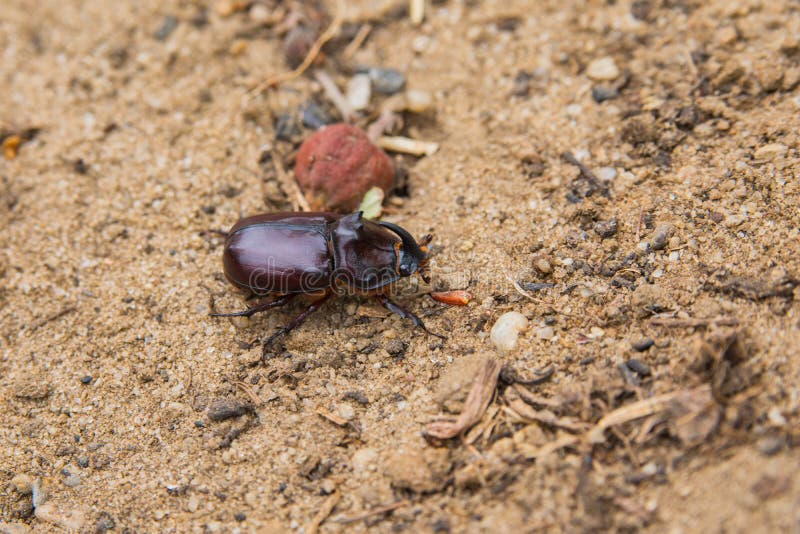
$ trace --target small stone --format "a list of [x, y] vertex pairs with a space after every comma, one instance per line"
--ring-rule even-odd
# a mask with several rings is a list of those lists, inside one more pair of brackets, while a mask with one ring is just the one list
[[761, 454], [765, 456], [771, 456], [781, 451], [786, 446], [786, 439], [782, 436], [769, 436], [767, 437], [763, 437], [756, 442], [756, 447]]
[[101, 512], [95, 525], [95, 532], [98, 534], [102, 534], [116, 527], [116, 523], [113, 517], [107, 512]]
[[344, 419], [348, 421], [352, 420], [355, 416], [355, 410], [351, 404], [347, 403], [339, 403], [337, 407], [338, 414]]
[[24, 474], [17, 474], [12, 478], [11, 483], [13, 488], [19, 493], [23, 495], [27, 495], [32, 492], [33, 484], [33, 479], [30, 475]]
[[258, 3], [254, 3], [248, 12], [249, 16], [252, 21], [258, 24], [262, 24], [266, 23], [269, 19], [270, 13], [268, 8], [264, 4]]
[[191, 495], [188, 500], [186, 508], [188, 512], [193, 513], [197, 511], [199, 507], [199, 500], [197, 496], [195, 495]]
[[534, 265], [535, 269], [542, 274], [548, 274], [552, 272], [552, 266], [550, 262], [545, 257], [539, 257], [535, 260]]
[[405, 92], [405, 101], [406, 99], [405, 109], [413, 113], [422, 113], [432, 108], [433, 106], [433, 98], [431, 94], [425, 91], [410, 89]]
[[634, 350], [638, 352], [643, 352], [645, 351], [654, 345], [654, 340], [650, 338], [642, 338], [633, 342], [631, 345]]
[[158, 28], [153, 34], [155, 39], [159, 41], [165, 41], [178, 25], [178, 21], [175, 16], [170, 15], [166, 15], [163, 19], [160, 26]]
[[283, 49], [286, 62], [292, 68], [298, 67], [305, 59], [312, 47], [316, 39], [316, 32], [304, 26], [298, 25], [288, 32], [283, 41]]
[[306, 127], [316, 130], [326, 125], [333, 123], [333, 120], [327, 112], [313, 101], [309, 101], [300, 107], [301, 122]]
[[620, 72], [612, 57], [606, 56], [592, 61], [587, 67], [586, 72], [587, 76], [592, 79], [598, 81], [609, 81], [614, 80], [619, 77]]
[[451, 464], [448, 457], [449, 453], [446, 449], [424, 449], [411, 452], [397, 453], [390, 458], [386, 467], [386, 474], [389, 478], [393, 487], [412, 491], [416, 493], [429, 493], [441, 490], [447, 482]]
[[778, 143], [771, 143], [760, 147], [754, 152], [753, 157], [756, 161], [764, 162], [765, 161], [772, 161], [779, 158], [783, 158], [789, 149], [785, 145]]
[[356, 451], [351, 458], [351, 463], [354, 473], [361, 473], [375, 468], [379, 455], [377, 450], [370, 448], [363, 448]]
[[594, 101], [599, 104], [605, 101], [614, 99], [619, 96], [619, 92], [617, 88], [604, 85], [600, 85], [592, 87], [591, 94]]
[[463, 252], [467, 252], [471, 251], [474, 247], [474, 243], [470, 240], [463, 240], [460, 246], [460, 250]]
[[649, 253], [650, 249], [650, 244], [646, 241], [640, 241], [637, 245], [637, 250], [641, 255]]
[[70, 474], [64, 478], [63, 483], [68, 487], [74, 488], [80, 484], [81, 480], [79, 476], [75, 474]]
[[252, 411], [252, 407], [237, 400], [233, 399], [217, 399], [209, 406], [207, 414], [209, 419], [212, 421], [221, 421], [242, 415], [248, 412]]
[[398, 70], [389, 68], [374, 67], [367, 69], [366, 72], [372, 83], [372, 88], [378, 93], [390, 95], [394, 94], [402, 90], [405, 85], [405, 79], [402, 73]]
[[398, 339], [390, 339], [385, 346], [385, 350], [391, 355], [396, 357], [401, 356], [405, 352], [407, 348], [407, 344]]
[[85, 455], [81, 455], [76, 458], [77, 465], [82, 468], [85, 468], [89, 466], [89, 460], [87, 456]]
[[346, 98], [352, 109], [357, 111], [366, 109], [369, 105], [371, 97], [371, 84], [370, 77], [366, 74], [357, 74], [349, 80], [347, 89]]
[[544, 340], [549, 340], [553, 338], [555, 334], [553, 327], [549, 326], [545, 326], [537, 329], [536, 334], [537, 338]]
[[657, 226], [654, 232], [650, 242], [652, 249], [656, 250], [660, 250], [665, 248], [668, 242], [669, 237], [672, 230], [672, 225], [668, 223], [662, 223]]
[[528, 325], [528, 320], [525, 316], [518, 312], [507, 312], [498, 318], [491, 331], [490, 336], [491, 342], [501, 353], [505, 353], [514, 349], [517, 343], [517, 339], [520, 331], [524, 330]]
[[603, 239], [611, 237], [617, 233], [618, 227], [618, 223], [616, 218], [612, 218], [612, 219], [595, 223], [593, 226], [595, 233], [599, 235]]
[[244, 512], [236, 512], [234, 515], [234, 519], [238, 522], [242, 522], [246, 520], [247, 516]]
[[611, 167], [599, 167], [595, 172], [595, 173], [599, 179], [605, 182], [610, 182], [614, 180], [618, 174], [615, 168]]
[[651, 375], [651, 371], [650, 366], [640, 360], [636, 359], [631, 359], [626, 362], [626, 366], [632, 371], [640, 376], [645, 377]]

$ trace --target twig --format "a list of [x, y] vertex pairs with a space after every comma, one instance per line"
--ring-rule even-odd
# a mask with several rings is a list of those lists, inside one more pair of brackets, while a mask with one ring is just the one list
[[241, 381], [237, 381], [233, 383], [242, 390], [251, 400], [255, 406], [260, 406], [263, 402], [261, 399], [248, 385]]
[[480, 420], [492, 399], [496, 386], [500, 371], [502, 367], [498, 361], [492, 358], [487, 358], [475, 378], [462, 411], [455, 420], [450, 419], [434, 421], [426, 425], [425, 436], [445, 440], [455, 437], [465, 432]]
[[410, 0], [409, 9], [409, 17], [412, 24], [416, 26], [420, 25], [424, 19], [425, 9], [425, 0]]
[[376, 144], [385, 150], [402, 153], [410, 154], [416, 156], [431, 156], [437, 151], [439, 147], [438, 143], [427, 141], [422, 141], [400, 136], [381, 136], [376, 139]]
[[695, 319], [663, 318], [654, 318], [649, 321], [651, 325], [675, 328], [706, 327], [710, 325], [719, 326], [736, 326], [740, 323], [739, 319], [732, 317], [719, 317], [717, 318]]
[[305, 534], [315, 534], [318, 532], [319, 528], [332, 511], [341, 498], [341, 494], [337, 491], [329, 496], [304, 530]]
[[324, 70], [318, 69], [314, 71], [314, 76], [320, 84], [329, 100], [331, 101], [340, 113], [344, 122], [351, 122], [355, 116], [355, 113], [335, 83]]
[[278, 84], [295, 78], [301, 75], [314, 61], [325, 44], [338, 33], [342, 23], [344, 14], [344, 0], [337, 0], [336, 11], [334, 18], [330, 25], [323, 34], [321, 34], [307, 54], [303, 62], [294, 70], [270, 77], [265, 80], [250, 92], [250, 97], [260, 94], [265, 90]]
[[353, 39], [346, 47], [342, 53], [342, 58], [346, 60], [350, 59], [363, 44], [372, 30], [372, 25], [367, 23], [361, 26]]
[[319, 407], [315, 410], [317, 414], [339, 426], [343, 426], [347, 425], [347, 420], [331, 412], [323, 407]]
[[402, 500], [389, 505], [383, 506], [349, 517], [338, 517], [333, 519], [333, 522], [345, 524], [362, 520], [376, 515], [380, 515], [412, 504], [407, 500]]
[[288, 195], [294, 211], [311, 211], [310, 207], [305, 197], [302, 193], [297, 183], [285, 170], [278, 154], [274, 154], [272, 158], [276, 173], [281, 186]]

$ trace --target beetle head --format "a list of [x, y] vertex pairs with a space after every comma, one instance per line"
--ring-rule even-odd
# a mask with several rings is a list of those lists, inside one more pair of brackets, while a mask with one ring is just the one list
[[423, 238], [420, 244], [404, 229], [397, 225], [386, 222], [379, 222], [379, 224], [397, 234], [401, 239], [402, 244], [399, 248], [397, 269], [399, 276], [406, 277], [418, 272], [425, 282], [429, 283], [430, 279], [427, 273], [428, 256], [426, 246], [432, 238], [429, 234]]

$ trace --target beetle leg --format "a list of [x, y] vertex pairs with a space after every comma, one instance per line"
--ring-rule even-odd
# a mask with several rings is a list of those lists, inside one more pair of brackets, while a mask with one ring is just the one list
[[415, 327], [419, 327], [427, 333], [445, 340], [447, 338], [440, 334], [435, 333], [431, 331], [426, 327], [421, 319], [413, 313], [400, 305], [392, 301], [385, 295], [378, 294], [374, 296], [378, 302], [388, 310], [398, 315], [403, 318], [407, 318], [411, 320]]
[[269, 302], [258, 304], [248, 309], [242, 311], [229, 313], [213, 313], [209, 316], [216, 317], [249, 317], [257, 313], [261, 312], [284, 305], [296, 296], [296, 294], [287, 294], [277, 298], [274, 300]]
[[302, 312], [293, 319], [287, 324], [279, 329], [276, 333], [266, 338], [262, 344], [262, 359], [266, 359], [267, 349], [272, 342], [279, 337], [288, 333], [302, 324], [309, 315], [320, 308], [328, 300], [335, 295], [333, 292], [329, 292], [320, 298], [314, 301]]

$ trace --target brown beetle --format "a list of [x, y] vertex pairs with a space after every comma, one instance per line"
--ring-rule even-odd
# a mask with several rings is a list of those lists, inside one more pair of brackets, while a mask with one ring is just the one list
[[427, 333], [443, 338], [427, 329], [421, 319], [390, 299], [386, 294], [393, 282], [416, 273], [429, 283], [427, 272], [428, 256], [426, 246], [433, 237], [428, 234], [418, 242], [404, 229], [392, 223], [364, 220], [360, 211], [347, 215], [324, 212], [285, 212], [256, 215], [239, 220], [227, 235], [223, 256], [224, 273], [229, 281], [252, 296], [274, 298], [243, 311], [211, 315], [221, 317], [250, 316], [285, 304], [302, 294], [319, 296], [305, 310], [263, 342], [262, 356], [267, 355], [267, 349], [272, 341], [296, 328], [313, 312], [338, 293], [350, 292], [372, 296], [388, 310], [410, 320]]

